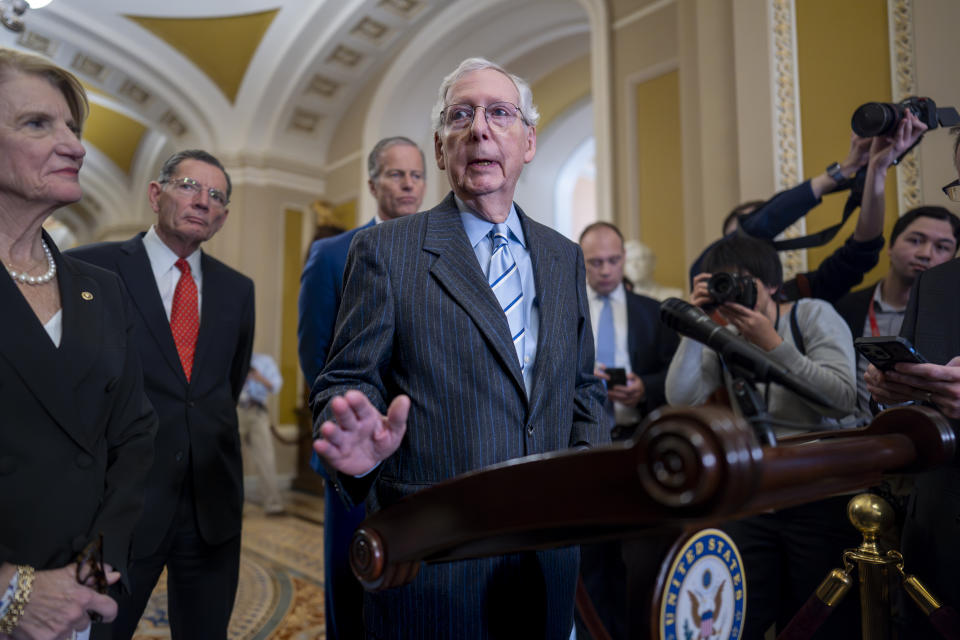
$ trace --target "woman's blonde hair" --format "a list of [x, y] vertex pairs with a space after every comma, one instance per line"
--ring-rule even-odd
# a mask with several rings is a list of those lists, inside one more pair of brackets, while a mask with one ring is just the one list
[[86, 92], [79, 80], [71, 73], [43, 57], [7, 48], [0, 47], [0, 80], [6, 80], [11, 73], [17, 73], [42, 77], [48, 81], [51, 85], [60, 90], [64, 97], [77, 126], [81, 128], [89, 113], [89, 104]]

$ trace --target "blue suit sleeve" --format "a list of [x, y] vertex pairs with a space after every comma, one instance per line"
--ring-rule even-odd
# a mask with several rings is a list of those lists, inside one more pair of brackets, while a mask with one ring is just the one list
[[[753, 212], [739, 219], [739, 228], [752, 237], [771, 240], [819, 204], [822, 200], [815, 197], [809, 180], [792, 188], [779, 192]], [[696, 258], [689, 271], [689, 281], [692, 288], [693, 278], [703, 270], [701, 265], [705, 256], [716, 243], [716, 240]]]
[[335, 267], [324, 253], [322, 243], [316, 241], [312, 246], [302, 275], [298, 307], [298, 345], [300, 365], [308, 385], [312, 387], [322, 369], [328, 354], [337, 316], [339, 285]]
[[806, 214], [822, 201], [815, 197], [809, 180], [792, 188], [778, 193], [757, 209], [739, 220], [739, 225], [748, 235], [763, 239], [772, 239]]

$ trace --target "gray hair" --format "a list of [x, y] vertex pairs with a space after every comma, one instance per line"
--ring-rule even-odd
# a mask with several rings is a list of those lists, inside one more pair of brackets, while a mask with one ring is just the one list
[[393, 136], [379, 140], [369, 154], [367, 161], [368, 174], [370, 179], [374, 179], [378, 177], [382, 170], [381, 155], [390, 148], [399, 145], [407, 145], [416, 148], [420, 153], [422, 165], [426, 167], [424, 152], [415, 142], [408, 138], [403, 136]]
[[517, 90], [520, 101], [519, 107], [521, 111], [523, 122], [529, 126], [536, 126], [539, 120], [540, 114], [533, 102], [532, 90], [525, 80], [507, 71], [499, 65], [484, 58], [475, 57], [466, 59], [451, 73], [445, 77], [440, 86], [438, 99], [433, 108], [431, 115], [431, 121], [435, 133], [441, 132], [442, 124], [442, 117], [446, 104], [447, 95], [451, 87], [460, 79], [468, 73], [488, 69], [492, 69], [505, 75], [512, 81]]
[[190, 159], [199, 161], [216, 167], [223, 172], [226, 182], [226, 197], [229, 202], [232, 190], [232, 183], [229, 175], [224, 167], [218, 159], [206, 151], [194, 149], [190, 149], [177, 152], [166, 160], [163, 165], [159, 176], [156, 181], [162, 184], [169, 182], [181, 162]]

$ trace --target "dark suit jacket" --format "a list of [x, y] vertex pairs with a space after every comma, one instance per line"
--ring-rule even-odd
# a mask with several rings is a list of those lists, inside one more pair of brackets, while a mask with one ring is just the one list
[[853, 338], [862, 337], [869, 310], [875, 292], [876, 282], [864, 289], [849, 293], [833, 304], [835, 308], [847, 323], [850, 329]]
[[[328, 417], [328, 399], [353, 387], [361, 390], [382, 413], [395, 396], [406, 393], [412, 400], [406, 434], [399, 450], [359, 483], [337, 476], [338, 489], [352, 500], [361, 499], [372, 482], [367, 506], [374, 511], [441, 480], [522, 456], [608, 441], [600, 426], [603, 388], [592, 374], [593, 348], [582, 256], [578, 246], [518, 211], [531, 257], [539, 308], [539, 334], [531, 397], [527, 396], [507, 321], [468, 241], [452, 194], [430, 211], [387, 222], [357, 233], [348, 257], [342, 303], [328, 363], [313, 389], [315, 428]], [[367, 595], [364, 621], [376, 637], [488, 637], [506, 625], [515, 637], [558, 637], [569, 633], [577, 564], [576, 548], [427, 566], [410, 586]], [[533, 492], [550, 488], [518, 487]]]
[[631, 369], [643, 382], [645, 389], [645, 398], [638, 407], [643, 416], [666, 403], [665, 392], [665, 381], [668, 368], [679, 341], [677, 334], [660, 321], [660, 305], [658, 301], [651, 298], [626, 291], [628, 335], [628, 347]]
[[323, 367], [332, 341], [337, 314], [342, 298], [344, 272], [348, 251], [354, 235], [360, 230], [374, 225], [376, 221], [372, 220], [365, 225], [332, 237], [319, 239], [311, 245], [301, 278], [301, 286], [299, 299], [298, 348], [300, 363], [308, 384], [312, 386]]
[[[955, 608], [960, 607], [960, 583], [956, 580], [960, 572], [960, 553], [957, 549], [957, 541], [960, 537], [960, 467], [956, 460], [952, 465], [917, 476], [915, 488], [909, 504], [903, 535], [902, 549], [910, 573], [917, 575], [938, 599]], [[927, 360], [936, 364], [945, 364], [960, 353], [960, 259], [955, 259], [919, 275], [912, 291], [900, 334], [910, 340]], [[925, 624], [915, 637], [935, 637]], [[953, 420], [954, 432], [960, 433], [960, 421]]]
[[72, 255], [120, 274], [135, 306], [136, 341], [143, 365], [146, 391], [160, 418], [154, 463], [147, 483], [146, 506], [135, 533], [134, 557], [144, 557], [157, 549], [173, 518], [186, 474], [190, 471], [200, 532], [207, 543], [216, 545], [240, 533], [243, 496], [242, 469], [236, 405], [249, 366], [254, 328], [254, 299], [252, 280], [205, 254], [200, 257], [203, 281], [199, 331], [191, 381], [186, 380], [143, 242], [142, 233], [129, 240], [83, 247], [70, 251]]
[[0, 281], [0, 391], [0, 521], [0, 562], [27, 564], [43, 570], [70, 564], [87, 543], [102, 531], [104, 538], [105, 560], [125, 574], [133, 528], [140, 513], [157, 424], [156, 416], [143, 392], [143, 379], [133, 334], [135, 319], [117, 276], [60, 253], [49, 237], [44, 236], [57, 264], [62, 310], [61, 347], [55, 346], [13, 281], [3, 273]]

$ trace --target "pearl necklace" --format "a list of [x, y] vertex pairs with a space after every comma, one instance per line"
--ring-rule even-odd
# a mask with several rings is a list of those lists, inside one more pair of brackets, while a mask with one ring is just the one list
[[48, 283], [55, 277], [57, 268], [51, 252], [45, 242], [41, 240], [42, 247], [46, 256], [48, 264], [48, 269], [46, 273], [40, 276], [32, 276], [25, 272], [19, 272], [7, 266], [7, 270], [11, 278], [20, 283], [32, 285], [39, 285]]

